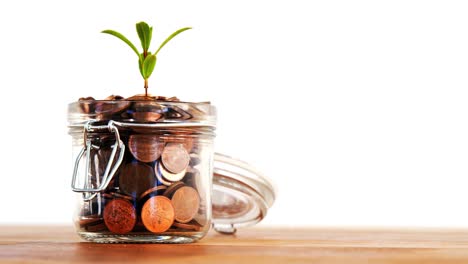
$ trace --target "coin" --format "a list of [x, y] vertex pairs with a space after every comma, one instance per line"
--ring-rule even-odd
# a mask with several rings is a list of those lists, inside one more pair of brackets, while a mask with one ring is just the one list
[[171, 97], [157, 96], [149, 94], [147, 95], [141, 94], [137, 94], [126, 99], [129, 100], [136, 101], [140, 101], [144, 100], [145, 101], [181, 101], [176, 97]]
[[95, 99], [92, 97], [82, 97], [81, 99], [80, 97], [78, 101], [83, 114], [88, 114], [94, 112], [95, 108]]
[[94, 215], [92, 215], [84, 217], [80, 217], [78, 221], [79, 226], [83, 227], [91, 224], [96, 223], [103, 220], [104, 219], [97, 214]]
[[102, 196], [104, 199], [114, 199], [115, 197], [109, 193], [103, 193]]
[[168, 101], [175, 102], [179, 102], [180, 100], [176, 97], [175, 96], [171, 97], [165, 97], [161, 96], [158, 100]]
[[180, 188], [176, 191], [172, 197], [171, 201], [174, 208], [175, 214], [175, 220], [180, 223], [186, 223], [192, 220], [197, 213], [199, 208], [200, 203], [200, 199], [197, 191], [193, 187], [185, 186]]
[[92, 97], [82, 97], [77, 101], [93, 101], [96, 100]]
[[185, 131], [182, 128], [177, 130], [175, 135], [167, 136], [161, 136], [160, 139], [168, 144], [171, 143], [175, 143], [182, 144], [189, 154], [193, 150], [194, 141], [191, 137], [187, 136], [194, 131]]
[[124, 98], [124, 97], [117, 95], [111, 95], [107, 97], [103, 100], [123, 100]]
[[156, 97], [152, 95], [137, 94], [137, 95], [132, 96], [127, 98], [126, 100], [131, 101], [152, 101], [156, 100]]
[[103, 221], [97, 223], [88, 225], [84, 227], [86, 231], [91, 232], [101, 232], [106, 230], [107, 228], [107, 227]]
[[168, 143], [164, 148], [162, 155], [162, 162], [165, 168], [172, 173], [176, 174], [181, 172], [186, 169], [190, 161], [190, 157], [187, 151], [182, 144], [176, 143]]
[[153, 168], [145, 164], [137, 162], [132, 162], [125, 165], [120, 172], [119, 177], [119, 187], [122, 192], [135, 198], [140, 197], [143, 192], [150, 188], [155, 187], [155, 178]]
[[193, 221], [189, 223], [181, 223], [175, 222], [174, 221], [173, 226], [183, 229], [196, 231], [200, 231], [202, 227], [197, 223], [194, 221]]
[[105, 224], [110, 231], [119, 234], [123, 234], [127, 233], [131, 231], [135, 225], [137, 218], [135, 209], [132, 204], [128, 201], [123, 199], [114, 199], [108, 203], [105, 207], [103, 212]]
[[160, 157], [164, 146], [158, 139], [155, 135], [134, 134], [129, 137], [128, 146], [130, 151], [135, 158], [140, 161], [145, 162], [152, 162]]
[[126, 195], [115, 192], [110, 192], [109, 194], [114, 198], [121, 198], [129, 201], [133, 201], [133, 197]]
[[161, 114], [153, 112], [134, 112], [132, 115], [133, 119], [137, 121], [148, 122], [153, 122], [159, 120], [161, 116]]
[[141, 216], [144, 226], [150, 231], [154, 233], [159, 233], [164, 232], [170, 228], [174, 221], [174, 208], [171, 202], [167, 197], [161, 196], [155, 196], [146, 201], [142, 209]]
[[103, 231], [107, 229], [107, 228], [104, 223], [104, 220], [102, 216], [98, 214], [94, 214], [96, 215], [92, 215], [85, 217], [80, 217], [76, 224], [78, 224], [80, 228], [86, 230], [84, 231], [92, 232]]
[[160, 186], [156, 186], [147, 190], [143, 193], [141, 195], [139, 198], [139, 200], [142, 200], [144, 197], [153, 193], [156, 193], [164, 191], [167, 189], [167, 186], [163, 185], [158, 185]]
[[[161, 175], [164, 179], [164, 180], [172, 182], [179, 181], [183, 179], [186, 173], [186, 169], [176, 174], [171, 173], [165, 169], [161, 162], [160, 161], [156, 167], [155, 165], [155, 170], [157, 170], [160, 176]], [[163, 183], [166, 185], [168, 184]]]
[[126, 109], [130, 106], [130, 102], [129, 102], [125, 100], [115, 100], [109, 101], [105, 100], [107, 101], [97, 101], [96, 104], [95, 111], [97, 114], [101, 114], [107, 116], [108, 116], [121, 112]]
[[192, 151], [194, 143], [194, 140], [191, 138], [187, 138], [189, 137], [185, 138], [184, 139], [182, 143], [182, 144], [189, 154]]
[[167, 180], [162, 177], [162, 172], [161, 174], [160, 168], [162, 168], [161, 162], [157, 162], [154, 167], [154, 171], [156, 175], [158, 181], [163, 184], [167, 186], [169, 186], [173, 183]]
[[184, 186], [186, 185], [184, 183], [179, 181], [180, 182], [175, 182], [173, 183], [167, 188], [163, 194], [165, 196], [169, 198], [171, 198], [175, 191]]
[[161, 118], [163, 111], [163, 106], [153, 101], [146, 101], [144, 102], [136, 102], [133, 104], [133, 108], [134, 112], [133, 112], [132, 116], [136, 121], [147, 122], [153, 122], [158, 120]]

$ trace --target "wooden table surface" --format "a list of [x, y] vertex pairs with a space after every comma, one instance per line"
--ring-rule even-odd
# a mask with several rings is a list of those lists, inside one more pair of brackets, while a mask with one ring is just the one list
[[238, 231], [234, 236], [223, 235], [212, 232], [198, 243], [178, 245], [162, 244], [97, 244], [81, 241], [75, 233], [73, 227], [55, 226], [0, 226], [0, 263], [117, 263], [121, 262], [144, 263], [226, 263], [246, 264], [255, 263], [390, 263], [468, 263], [468, 230], [438, 229], [339, 229], [292, 229], [276, 228], [266, 229], [252, 228]]

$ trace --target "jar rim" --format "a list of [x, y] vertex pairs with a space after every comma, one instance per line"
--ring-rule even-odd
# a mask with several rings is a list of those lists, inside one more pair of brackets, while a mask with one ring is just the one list
[[211, 101], [203, 101], [197, 102], [183, 101], [177, 100], [179, 101], [163, 100], [148, 100], [128, 99], [113, 100], [111, 99], [83, 99], [69, 103], [69, 105], [72, 104], [82, 102], [125, 102], [123, 101], [132, 102], [149, 102], [162, 103], [166, 103], [177, 104], [175, 103], [187, 104], [200, 105], [207, 104], [211, 104]]
[[68, 123], [69, 127], [84, 126], [88, 121], [99, 122], [105, 122], [111, 120], [125, 124], [141, 124], [159, 126], [156, 124], [165, 124], [168, 126], [189, 126], [216, 127], [216, 107], [208, 101], [202, 102], [165, 101], [159, 100], [129, 100], [124, 99], [120, 100], [80, 100], [68, 104]]

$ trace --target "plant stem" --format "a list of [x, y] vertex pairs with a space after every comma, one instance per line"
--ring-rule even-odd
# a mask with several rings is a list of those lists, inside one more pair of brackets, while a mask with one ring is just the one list
[[148, 79], [144, 79], [144, 83], [145, 93], [145, 97], [149, 96], [148, 95], [147, 91], [148, 87]]

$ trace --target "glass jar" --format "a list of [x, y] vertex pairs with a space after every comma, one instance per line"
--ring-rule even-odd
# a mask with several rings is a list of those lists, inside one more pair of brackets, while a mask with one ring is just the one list
[[[214, 131], [216, 126], [216, 108], [208, 102], [192, 103], [167, 100], [124, 100], [119, 97], [112, 100], [101, 100], [85, 99], [68, 105], [69, 132], [72, 137], [75, 163], [72, 180], [72, 190], [78, 193], [74, 222], [78, 233], [84, 240], [107, 243], [129, 242], [156, 243], [187, 243], [196, 241], [206, 235], [212, 224], [217, 231], [224, 233], [234, 233], [237, 227], [254, 224], [261, 220], [274, 200], [274, 189], [267, 179], [247, 164], [213, 152]], [[214, 162], [219, 165], [214, 168]]]

